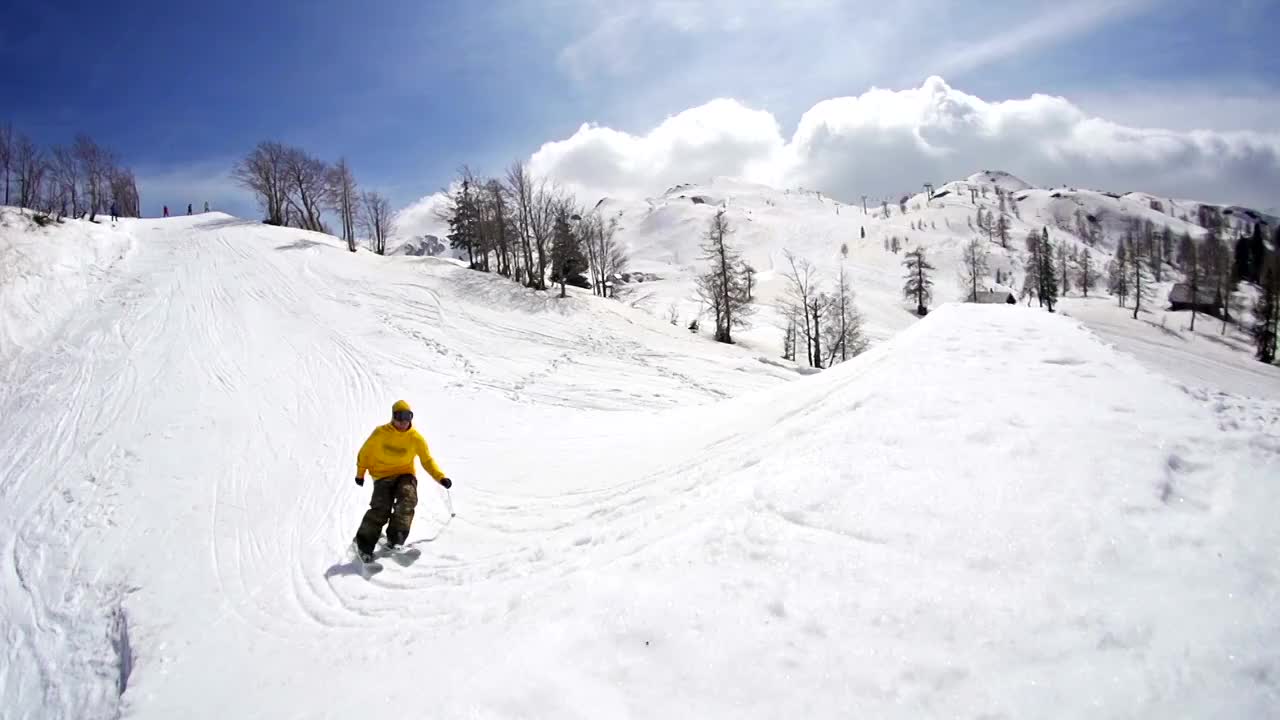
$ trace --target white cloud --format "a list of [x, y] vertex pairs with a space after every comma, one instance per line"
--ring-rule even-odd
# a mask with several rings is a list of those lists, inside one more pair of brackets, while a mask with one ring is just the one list
[[554, 178], [578, 192], [612, 194], [632, 193], [641, 188], [661, 188], [695, 177], [730, 175], [768, 182], [779, 181], [777, 161], [784, 145], [778, 123], [769, 112], [750, 109], [733, 100], [720, 99], [675, 115], [644, 136], [636, 136], [608, 128], [585, 124], [568, 140], [544, 144], [529, 160], [532, 173]]
[[449, 199], [445, 192], [441, 191], [425, 196], [397, 212], [393, 222], [392, 237], [402, 239], [426, 235], [434, 235], [443, 239], [448, 233], [447, 223], [439, 219], [438, 214], [448, 205]]
[[1025, 98], [991, 103], [951, 87], [935, 76], [916, 88], [895, 91], [874, 88], [859, 96], [825, 99], [803, 114], [791, 139], [786, 139], [773, 115], [723, 98], [672, 116], [642, 136], [586, 124], [569, 138], [545, 144], [530, 159], [531, 169], [579, 190], [588, 203], [601, 194], [636, 195], [654, 194], [673, 184], [723, 175], [772, 184], [804, 185], [850, 201], [864, 192], [877, 197], [963, 177], [982, 168], [1003, 168], [1042, 186], [1064, 184], [1119, 190], [1142, 189], [1162, 194], [1271, 205], [1280, 182], [1280, 132], [1180, 131], [1132, 127], [1091, 116], [1065, 98], [1038, 94]]

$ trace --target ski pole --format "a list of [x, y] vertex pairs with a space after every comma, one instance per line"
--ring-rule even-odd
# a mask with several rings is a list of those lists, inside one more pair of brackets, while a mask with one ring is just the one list
[[451, 497], [451, 491], [446, 487], [446, 499], [447, 507], [450, 513], [451, 518], [456, 516], [456, 511], [455, 513]]

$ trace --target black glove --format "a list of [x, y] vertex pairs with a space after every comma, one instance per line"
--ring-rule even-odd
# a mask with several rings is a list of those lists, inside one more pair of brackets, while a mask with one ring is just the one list
[[359, 486], [363, 487], [365, 481], [364, 477], [356, 477], [355, 479], [355, 483]]
[[446, 477], [439, 481], [442, 486], [446, 489], [450, 489], [452, 485], [452, 480]]

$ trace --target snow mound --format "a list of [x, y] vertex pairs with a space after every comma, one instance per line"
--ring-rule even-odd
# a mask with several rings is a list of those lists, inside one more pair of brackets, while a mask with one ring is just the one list
[[965, 181], [970, 184], [982, 186], [999, 187], [1002, 191], [1017, 192], [1032, 189], [1034, 186], [1008, 172], [997, 170], [986, 170], [970, 175]]
[[38, 226], [30, 212], [8, 207], [0, 208], [0, 362], [10, 358], [21, 347], [36, 347], [77, 309], [94, 286], [107, 276], [131, 251], [135, 238], [125, 230], [140, 221], [126, 219], [114, 224], [104, 217], [98, 222], [68, 219], [43, 227]]

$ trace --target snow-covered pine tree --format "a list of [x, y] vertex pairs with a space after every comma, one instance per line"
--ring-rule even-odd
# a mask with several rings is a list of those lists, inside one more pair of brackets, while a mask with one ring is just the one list
[[1280, 335], [1280, 244], [1276, 250], [1268, 254], [1263, 261], [1260, 277], [1260, 292], [1254, 306], [1254, 322], [1251, 333], [1255, 341], [1256, 357], [1261, 361], [1268, 364], [1274, 363], [1277, 356], [1277, 339]]
[[1009, 232], [1009, 224], [1005, 216], [1002, 212], [998, 218], [995, 227], [995, 237], [999, 238], [1002, 247], [1008, 250]]
[[[1247, 244], [1247, 261], [1249, 274], [1245, 279], [1256, 284], [1261, 282], [1261, 270], [1267, 259], [1268, 255], [1263, 230], [1261, 223], [1255, 223]], [[1275, 249], [1280, 252], [1280, 226], [1276, 227]]]
[[1082, 254], [1078, 266], [1077, 284], [1081, 289], [1084, 297], [1088, 297], [1088, 293], [1096, 284], [1097, 279], [1096, 272], [1092, 262], [1090, 251], [1087, 247]]
[[1255, 224], [1252, 236], [1243, 235], [1237, 239], [1233, 249], [1233, 262], [1234, 278], [1239, 281], [1256, 282], [1250, 247], [1253, 235], [1261, 239], [1260, 224]]
[[907, 270], [903, 292], [904, 298], [914, 300], [917, 304], [917, 314], [922, 317], [928, 313], [928, 305], [931, 300], [931, 291], [932, 283], [929, 273], [934, 270], [934, 266], [928, 264], [923, 247], [919, 247], [907, 253], [903, 263]]
[[589, 268], [584, 251], [582, 239], [571, 224], [571, 218], [577, 214], [569, 201], [566, 199], [556, 204], [551, 253], [552, 282], [561, 284], [560, 298], [566, 297], [566, 286], [571, 283], [577, 287], [588, 288], [592, 285], [584, 276]]
[[967, 302], [977, 302], [977, 295], [980, 285], [984, 284], [989, 272], [989, 254], [983, 241], [976, 237], [967, 242], [962, 251], [962, 269], [961, 278], [963, 283], [969, 290]]
[[1164, 245], [1162, 241], [1161, 234], [1150, 220], [1146, 220], [1143, 225], [1144, 241], [1146, 249], [1149, 267], [1154, 280], [1158, 283], [1163, 281], [1163, 271], [1164, 257], [1163, 253]]
[[733, 231], [725, 215], [724, 210], [720, 210], [711, 218], [702, 248], [704, 260], [708, 262], [709, 270], [698, 279], [698, 293], [712, 308], [716, 323], [715, 340], [732, 344], [732, 328], [747, 326], [751, 308], [747, 299], [746, 282], [740, 258], [730, 242], [729, 237]]
[[[1204, 270], [1204, 284], [1207, 289], [1212, 289], [1215, 298], [1219, 300], [1225, 300], [1233, 271], [1229, 244], [1219, 238], [1216, 228], [1211, 228], [1209, 234], [1203, 239], [1201, 244]], [[1223, 315], [1229, 315], [1228, 311], [1223, 307]]]
[[1189, 264], [1198, 255], [1198, 251], [1189, 230], [1185, 230], [1179, 237], [1178, 254], [1178, 266], [1184, 273], [1187, 272]]
[[1056, 252], [1056, 258], [1057, 270], [1061, 295], [1066, 296], [1069, 292], [1070, 287], [1068, 271], [1069, 267], [1069, 260], [1065, 242], [1063, 242], [1058, 245]]
[[1108, 276], [1108, 291], [1117, 297], [1120, 308], [1124, 307], [1129, 293], [1129, 277], [1127, 271], [1127, 255], [1125, 243], [1121, 242], [1117, 247], [1116, 254], [1107, 266]]
[[469, 266], [474, 268], [477, 237], [476, 229], [478, 217], [478, 210], [474, 193], [472, 193], [469, 181], [464, 180], [452, 197], [452, 212], [448, 222], [450, 230], [447, 236], [451, 249], [467, 251]]
[[784, 333], [784, 341], [783, 360], [795, 361], [795, 350], [797, 334], [797, 326], [794, 312], [789, 312], [787, 316], [787, 322]]
[[1137, 319], [1144, 300], [1150, 300], [1153, 294], [1152, 281], [1147, 265], [1141, 236], [1139, 228], [1132, 228], [1127, 234], [1124, 241], [1128, 246], [1128, 265], [1127, 272], [1130, 277], [1130, 285], [1135, 302], [1133, 318]]
[[825, 339], [828, 354], [827, 366], [833, 365], [837, 360], [842, 362], [856, 356], [865, 350], [866, 342], [862, 330], [862, 317], [856, 306], [846, 267], [842, 261], [837, 279], [837, 286], [831, 301]]
[[1200, 246], [1186, 233], [1183, 237], [1183, 243], [1180, 249], [1180, 261], [1183, 265], [1184, 280], [1189, 289], [1191, 300], [1191, 320], [1190, 329], [1194, 331], [1197, 314], [1198, 302], [1201, 288], [1204, 284], [1204, 265], [1201, 259]]
[[1042, 303], [1046, 306], [1048, 311], [1052, 313], [1059, 297], [1059, 291], [1057, 279], [1053, 266], [1053, 247], [1050, 241], [1047, 225], [1044, 229], [1040, 242], [1039, 257], [1041, 264], [1039, 275], [1041, 286], [1040, 291]]
[[[1024, 299], [1034, 293], [1039, 301], [1041, 286], [1040, 274], [1042, 265], [1039, 256], [1040, 238], [1039, 233], [1031, 229], [1024, 241], [1027, 254], [1025, 265], [1026, 270], [1021, 294]], [[1043, 306], [1042, 300], [1039, 305]]]

